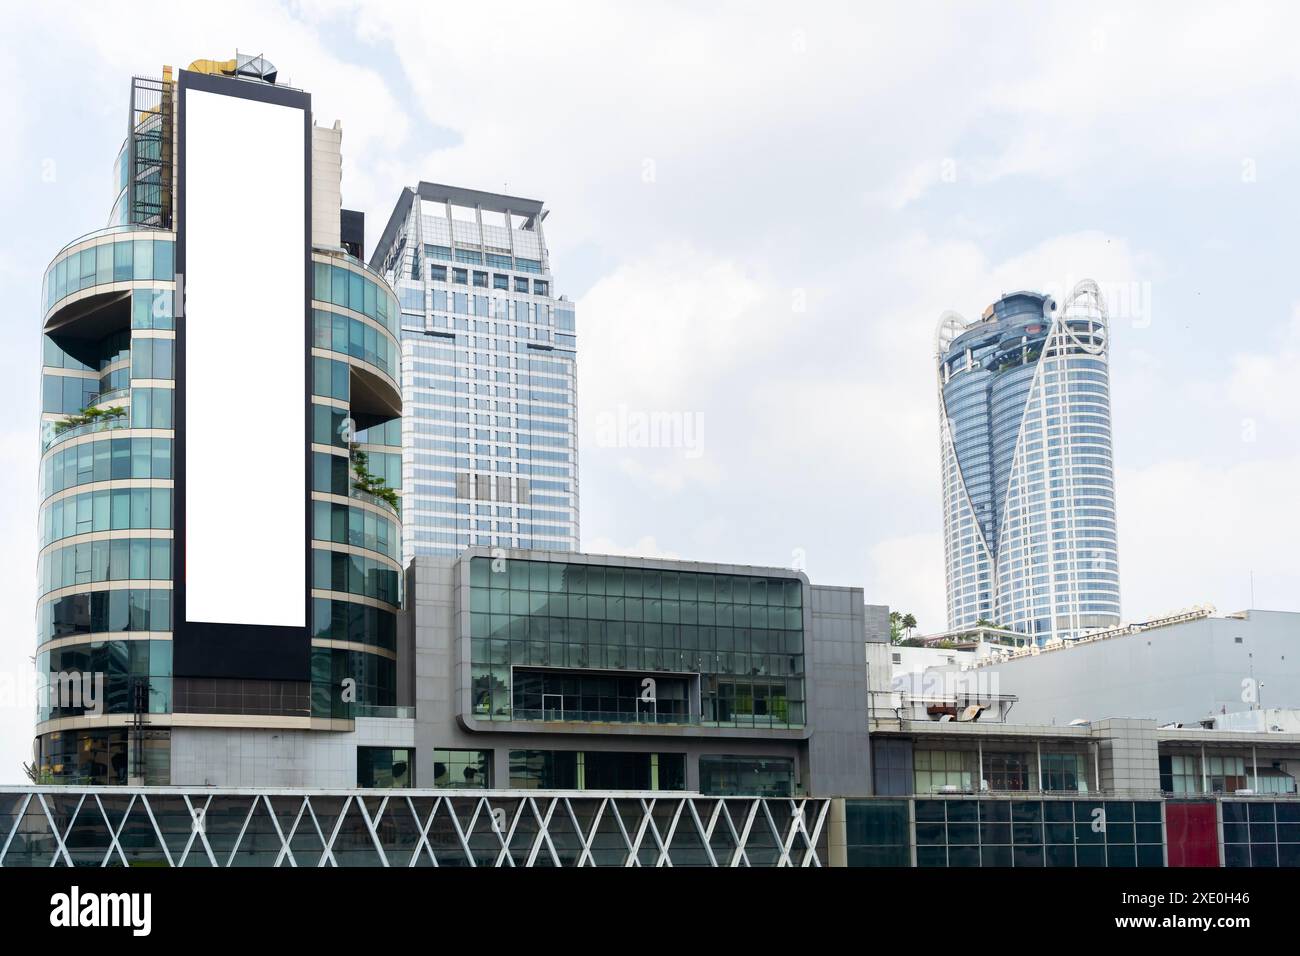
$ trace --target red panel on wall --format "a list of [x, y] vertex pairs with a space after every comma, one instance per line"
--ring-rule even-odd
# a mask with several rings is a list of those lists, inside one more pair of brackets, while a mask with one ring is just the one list
[[1178, 802], [1168, 801], [1166, 805], [1166, 824], [1168, 863], [1169, 867], [1215, 867], [1220, 865], [1218, 842], [1216, 806], [1214, 802]]

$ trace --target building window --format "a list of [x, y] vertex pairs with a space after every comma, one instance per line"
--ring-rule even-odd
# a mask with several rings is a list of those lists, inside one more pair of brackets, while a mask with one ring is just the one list
[[1233, 793], [1238, 790], [1248, 788], [1243, 757], [1231, 757], [1211, 756], [1206, 758], [1206, 773], [1211, 793]]
[[875, 794], [879, 796], [907, 796], [911, 794], [914, 782], [913, 776], [912, 743], [907, 740], [873, 739], [872, 743], [873, 765], [872, 777]]
[[1085, 757], [1081, 754], [1044, 753], [1042, 757], [1041, 775], [1043, 790], [1050, 791], [1083, 792], [1087, 791]]
[[777, 797], [792, 796], [796, 790], [793, 760], [788, 758], [717, 755], [700, 756], [700, 792], [706, 795], [745, 795]]
[[500, 290], [508, 290], [509, 286], [509, 276], [498, 274], [493, 274], [493, 288]]
[[488, 274], [485, 272], [475, 271], [473, 275], [474, 279], [473, 285], [476, 287], [487, 288], [488, 286]]
[[1203, 792], [1203, 784], [1198, 758], [1193, 755], [1162, 755], [1159, 759], [1160, 778], [1162, 791], [1177, 794], [1195, 794]]
[[468, 270], [461, 268], [454, 268], [452, 272], [453, 278], [453, 282], [457, 284], [468, 285]]
[[510, 754], [510, 788], [515, 789], [579, 789], [578, 753], [569, 751], [513, 750]]
[[[1261, 767], [1257, 777], [1253, 772], [1251, 778], [1251, 788], [1255, 793], [1264, 794], [1297, 794], [1296, 779], [1280, 769], [1273, 767]], [[1300, 834], [1300, 827], [1296, 830]]]
[[[1131, 801], [1003, 800], [987, 799], [917, 799], [914, 804], [917, 866], [925, 867], [1040, 867], [1163, 866], [1163, 836], [1160, 801]], [[1103, 831], [1094, 830], [1094, 822], [1104, 809], [1106, 825]]]
[[510, 752], [510, 785], [512, 789], [639, 790], [685, 790], [685, 754], [605, 751], [567, 751], [515, 750]]
[[413, 786], [414, 772], [414, 751], [406, 748], [357, 747], [357, 785], [362, 788], [408, 788]]
[[441, 789], [486, 789], [491, 787], [491, 775], [492, 751], [466, 750], [434, 750], [434, 776], [433, 787]]
[[846, 800], [845, 804], [847, 862], [850, 867], [887, 866], [907, 868], [911, 864], [908, 801], [894, 801]]
[[947, 787], [966, 791], [973, 790], [972, 784], [975, 754], [963, 751], [917, 750], [914, 754], [914, 792], [918, 794], [937, 792]]
[[1218, 793], [1233, 793], [1249, 786], [1247, 777], [1244, 757], [1224, 756], [1209, 756], [1205, 758], [1203, 771], [1200, 758], [1194, 755], [1163, 755], [1159, 758], [1161, 789], [1165, 792], [1177, 794]]
[[1255, 801], [1244, 802], [1224, 800], [1221, 805], [1224, 865], [1230, 867], [1294, 867], [1300, 864], [1300, 806], [1290, 801], [1276, 803]]
[[516, 277], [514, 281], [515, 289], [516, 292], [525, 293], [529, 292], [529, 280], [526, 278]]
[[1030, 789], [1030, 764], [1028, 755], [1021, 753], [984, 753], [983, 783], [992, 791], [1026, 791]]
[[547, 281], [541, 280], [533, 280], [533, 290], [534, 294], [544, 296], [548, 295], [549, 285]]

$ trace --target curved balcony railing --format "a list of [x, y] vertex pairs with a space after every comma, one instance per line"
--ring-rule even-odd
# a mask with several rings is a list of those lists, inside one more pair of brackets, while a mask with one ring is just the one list
[[[107, 227], [84, 235], [67, 244], [53, 257], [43, 274], [41, 298], [44, 316], [52, 316], [67, 297], [103, 286], [117, 283], [174, 282], [173, 235], [171, 230], [128, 224]], [[127, 238], [89, 245], [77, 252], [68, 252], [72, 247], [105, 236], [123, 236]], [[150, 247], [147, 260], [137, 260], [133, 251], [142, 244]], [[93, 269], [86, 271], [87, 263], [82, 261], [87, 254], [91, 254]], [[126, 247], [126, 254], [118, 256], [118, 247]], [[74, 275], [67, 275], [70, 268]]]
[[68, 242], [50, 259], [51, 266], [72, 247], [80, 243], [107, 235], [134, 232], [157, 234], [172, 234], [172, 230], [138, 224], [128, 223], [99, 228], [82, 235]]
[[65, 429], [61, 431], [56, 431], [56, 422], [50, 421], [44, 423], [42, 434], [42, 453], [63, 442], [84, 435], [113, 430], [129, 428], [130, 424], [129, 416], [125, 415], [118, 417], [101, 419]]
[[352, 486], [349, 491], [349, 497], [380, 507], [396, 515], [400, 513], [398, 508], [394, 507], [391, 503], [383, 498]]
[[130, 386], [123, 386], [119, 388], [91, 395], [87, 401], [86, 407], [92, 407], [125, 399], [129, 399], [130, 391]]
[[365, 717], [391, 719], [414, 719], [416, 708], [412, 706], [388, 706], [354, 703], [350, 705], [349, 717]]
[[515, 721], [534, 721], [538, 722], [647, 724], [668, 725], [700, 725], [701, 719], [698, 715], [688, 714], [584, 710], [531, 709], [513, 708], [512, 717]]
[[361, 262], [341, 254], [331, 255], [316, 249], [313, 258], [313, 299], [320, 303], [345, 308], [374, 320], [395, 340], [400, 340], [399, 318], [400, 306], [396, 294], [384, 277]]

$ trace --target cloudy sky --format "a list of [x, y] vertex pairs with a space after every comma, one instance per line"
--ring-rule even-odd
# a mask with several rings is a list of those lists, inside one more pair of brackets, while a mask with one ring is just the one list
[[[1300, 611], [1297, 496], [1300, 474], [1300, 290], [1293, 281], [1300, 205], [1297, 8], [1198, 4], [886, 4], [608, 4], [293, 3], [229, 0], [223, 3], [25, 3], [8, 13], [0, 44], [0, 302], [0, 383], [8, 413], [0, 423], [0, 587], [6, 630], [0, 652], [0, 781], [16, 780], [30, 749], [32, 707], [21, 689], [31, 670], [35, 552], [40, 284], [44, 265], [67, 240], [104, 225], [112, 202], [111, 164], [125, 133], [129, 76], [243, 52], [265, 52], [288, 83], [310, 90], [318, 123], [343, 123], [345, 204], [365, 210], [372, 243], [403, 186], [424, 179], [544, 199], [557, 289], [579, 303], [582, 548], [785, 566], [801, 559], [815, 582], [864, 587], [868, 600], [915, 613], [923, 631], [944, 627], [937, 414], [932, 359], [934, 325], [946, 309], [973, 317], [1005, 290], [1061, 291], [1090, 276], [1110, 292], [1122, 598], [1128, 620], [1207, 601], [1233, 612], [1254, 606]], [[627, 448], [629, 434], [597, 425], [654, 412], [686, 424], [676, 448]]]

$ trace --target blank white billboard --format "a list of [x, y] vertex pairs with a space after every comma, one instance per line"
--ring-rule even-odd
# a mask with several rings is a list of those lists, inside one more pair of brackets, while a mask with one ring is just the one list
[[305, 247], [305, 135], [304, 110], [187, 88], [184, 105], [184, 396], [185, 618], [190, 622], [304, 627], [306, 623]]

